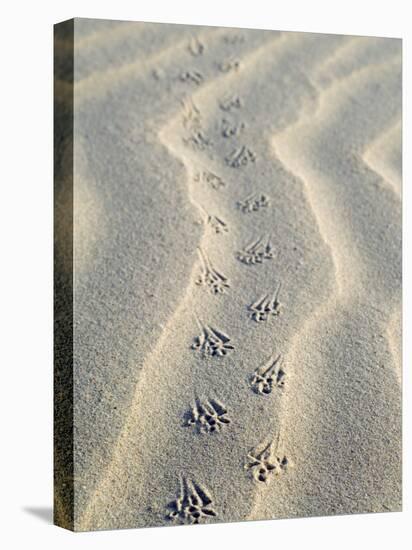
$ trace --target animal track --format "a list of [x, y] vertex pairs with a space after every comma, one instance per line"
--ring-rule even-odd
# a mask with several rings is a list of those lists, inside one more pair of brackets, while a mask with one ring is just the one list
[[199, 276], [196, 280], [196, 284], [201, 285], [206, 285], [213, 294], [217, 294], [225, 292], [226, 289], [230, 287], [227, 279], [224, 275], [220, 273], [214, 268], [205, 252], [199, 247], [198, 250], [202, 265], [201, 272]]
[[265, 245], [263, 241], [264, 237], [262, 236], [255, 241], [246, 246], [241, 250], [237, 252], [237, 259], [242, 262], [248, 265], [252, 264], [261, 263], [265, 260], [272, 259], [273, 257], [273, 252], [272, 247], [270, 241], [270, 236], [267, 240]]
[[191, 41], [189, 42], [188, 46], [188, 50], [191, 55], [195, 57], [202, 55], [204, 50], [204, 46], [197, 37], [193, 37]]
[[160, 80], [163, 78], [164, 74], [162, 70], [157, 68], [154, 68], [152, 71], [152, 75], [155, 80]]
[[225, 182], [218, 176], [208, 170], [204, 170], [196, 173], [194, 177], [194, 181], [197, 182], [203, 181], [209, 185], [214, 189], [217, 190], [225, 186]]
[[278, 355], [273, 361], [273, 356], [267, 362], [256, 369], [251, 377], [250, 383], [253, 390], [257, 393], [263, 395], [267, 395], [271, 393], [274, 386], [283, 389], [285, 385], [285, 378], [286, 374], [280, 365], [282, 361], [281, 355]]
[[188, 135], [182, 138], [183, 142], [187, 145], [191, 145], [194, 149], [203, 150], [208, 146], [211, 145], [211, 141], [205, 134], [201, 124], [201, 118], [200, 111], [193, 102], [188, 102], [183, 104], [184, 108], [182, 122], [185, 129]]
[[228, 96], [222, 99], [219, 103], [220, 108], [224, 111], [229, 112], [230, 112], [236, 109], [240, 109], [242, 106], [242, 101], [239, 96], [235, 95], [231, 96]]
[[195, 149], [202, 150], [206, 149], [210, 144], [211, 146], [211, 141], [207, 137], [202, 130], [198, 130], [193, 132], [190, 136], [183, 139], [183, 140], [186, 145], [191, 145]]
[[245, 129], [245, 125], [243, 122], [237, 123], [232, 123], [226, 119], [224, 118], [221, 122], [221, 135], [226, 138], [231, 138], [229, 137], [237, 136]]
[[229, 60], [218, 63], [218, 67], [221, 72], [228, 73], [234, 71], [238, 71], [240, 67], [240, 61], [238, 60], [232, 59], [230, 60]]
[[196, 337], [192, 345], [192, 349], [200, 352], [204, 356], [223, 356], [234, 349], [234, 346], [230, 342], [230, 338], [224, 333], [208, 325], [202, 324], [199, 319], [196, 319], [201, 331], [200, 335]]
[[225, 407], [216, 400], [212, 399], [205, 401], [201, 401], [197, 398], [195, 404], [185, 416], [186, 420], [185, 426], [195, 426], [199, 432], [211, 433], [220, 431], [223, 427], [231, 422], [227, 415], [227, 411]]
[[243, 166], [245, 166], [251, 162], [254, 163], [256, 159], [255, 155], [250, 149], [245, 146], [240, 147], [234, 150], [225, 158], [225, 162], [231, 167], [236, 168]]
[[242, 35], [239, 34], [235, 35], [226, 35], [222, 37], [223, 41], [227, 44], [237, 44], [242, 43], [245, 41], [245, 37]]
[[182, 523], [197, 524], [202, 520], [206, 520], [217, 515], [213, 508], [213, 501], [207, 490], [198, 483], [193, 480], [189, 480], [182, 476], [180, 479], [180, 488], [179, 493], [176, 499], [168, 505], [169, 511], [167, 515], [168, 519]]
[[199, 110], [192, 100], [182, 102], [183, 106], [183, 127], [190, 130], [194, 128], [199, 128], [201, 125], [201, 115]]
[[268, 198], [265, 194], [261, 193], [255, 193], [250, 195], [241, 201], [237, 201], [237, 205], [240, 210], [245, 213], [255, 212], [262, 208], [268, 207], [270, 203]]
[[198, 204], [197, 203], [198, 208], [202, 211], [206, 219], [206, 224], [208, 224], [215, 232], [217, 234], [228, 232], [228, 227], [226, 223], [220, 218], [216, 216], [208, 214], [204, 209], [203, 207]]
[[261, 297], [248, 307], [251, 312], [251, 318], [257, 322], [268, 321], [269, 315], [278, 316], [281, 312], [281, 304], [278, 300], [278, 296], [281, 286], [279, 283], [277, 290], [271, 296], [268, 294]]
[[228, 232], [228, 228], [226, 223], [224, 221], [217, 217], [208, 215], [207, 219], [207, 223], [213, 228], [216, 234], [222, 233], [224, 232]]
[[267, 483], [272, 475], [279, 475], [283, 473], [287, 470], [289, 463], [285, 455], [282, 457], [280, 453], [273, 456], [273, 442], [266, 445], [259, 453], [257, 450], [253, 450], [248, 453], [248, 459], [249, 461], [245, 466], [251, 473], [254, 479], [259, 482]]
[[200, 85], [203, 81], [204, 79], [203, 75], [199, 72], [194, 70], [195, 71], [182, 71], [179, 76], [179, 80], [182, 82], [192, 82], [196, 84], [196, 85]]

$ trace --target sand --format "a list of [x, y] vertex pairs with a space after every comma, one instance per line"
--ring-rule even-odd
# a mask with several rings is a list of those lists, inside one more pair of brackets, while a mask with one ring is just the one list
[[[401, 41], [393, 39], [75, 19], [74, 62], [73, 362], [74, 368], [73, 497], [69, 503], [65, 486], [56, 485], [56, 522], [77, 530], [90, 530], [401, 510]], [[187, 514], [189, 495], [203, 502], [202, 510]], [[62, 106], [68, 98], [63, 69], [58, 82]]]

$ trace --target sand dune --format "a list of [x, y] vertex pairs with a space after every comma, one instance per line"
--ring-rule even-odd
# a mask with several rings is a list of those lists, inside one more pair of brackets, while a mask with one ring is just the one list
[[249, 30], [119, 23], [99, 28], [99, 21], [78, 20], [79, 43], [76, 51], [75, 122], [79, 144], [74, 196], [80, 218], [76, 256], [75, 318], [75, 529], [82, 530], [169, 524], [182, 519], [178, 508], [167, 508], [183, 491], [206, 492], [208, 504], [203, 520], [221, 521], [399, 510], [401, 497], [400, 362], [401, 242], [401, 49], [397, 40]]

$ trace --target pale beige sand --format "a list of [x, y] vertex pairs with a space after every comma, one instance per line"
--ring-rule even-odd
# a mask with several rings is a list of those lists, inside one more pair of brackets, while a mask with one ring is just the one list
[[[214, 521], [222, 521], [399, 510], [401, 505], [401, 423], [400, 322], [401, 276], [401, 43], [397, 40], [278, 32], [76, 20], [75, 87], [75, 529], [82, 530], [170, 524], [167, 505], [179, 498], [181, 479], [193, 480], [209, 492]], [[197, 397], [201, 402], [216, 399], [226, 408], [229, 421], [216, 433], [202, 433], [184, 422]], [[200, 333], [199, 321], [227, 333], [234, 348], [224, 357], [204, 356], [190, 346]], [[255, 370], [280, 353], [285, 378], [266, 395], [254, 392], [250, 382]], [[257, 323], [247, 307], [265, 294], [273, 293], [280, 283], [281, 314]], [[254, 265], [243, 264], [236, 254], [252, 241], [269, 236], [274, 256]], [[268, 462], [276, 466], [263, 483], [245, 465], [269, 442]], [[225, 276], [229, 287], [216, 296], [198, 278], [207, 265]], [[266, 196], [270, 204], [246, 213], [236, 204], [254, 193]]]

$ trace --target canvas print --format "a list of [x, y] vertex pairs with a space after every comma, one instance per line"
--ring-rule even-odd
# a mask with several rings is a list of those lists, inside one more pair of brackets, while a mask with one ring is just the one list
[[399, 511], [401, 507], [401, 177], [402, 43], [400, 39], [85, 19], [74, 19], [54, 26], [55, 329], [54, 412], [55, 524], [77, 531]]

